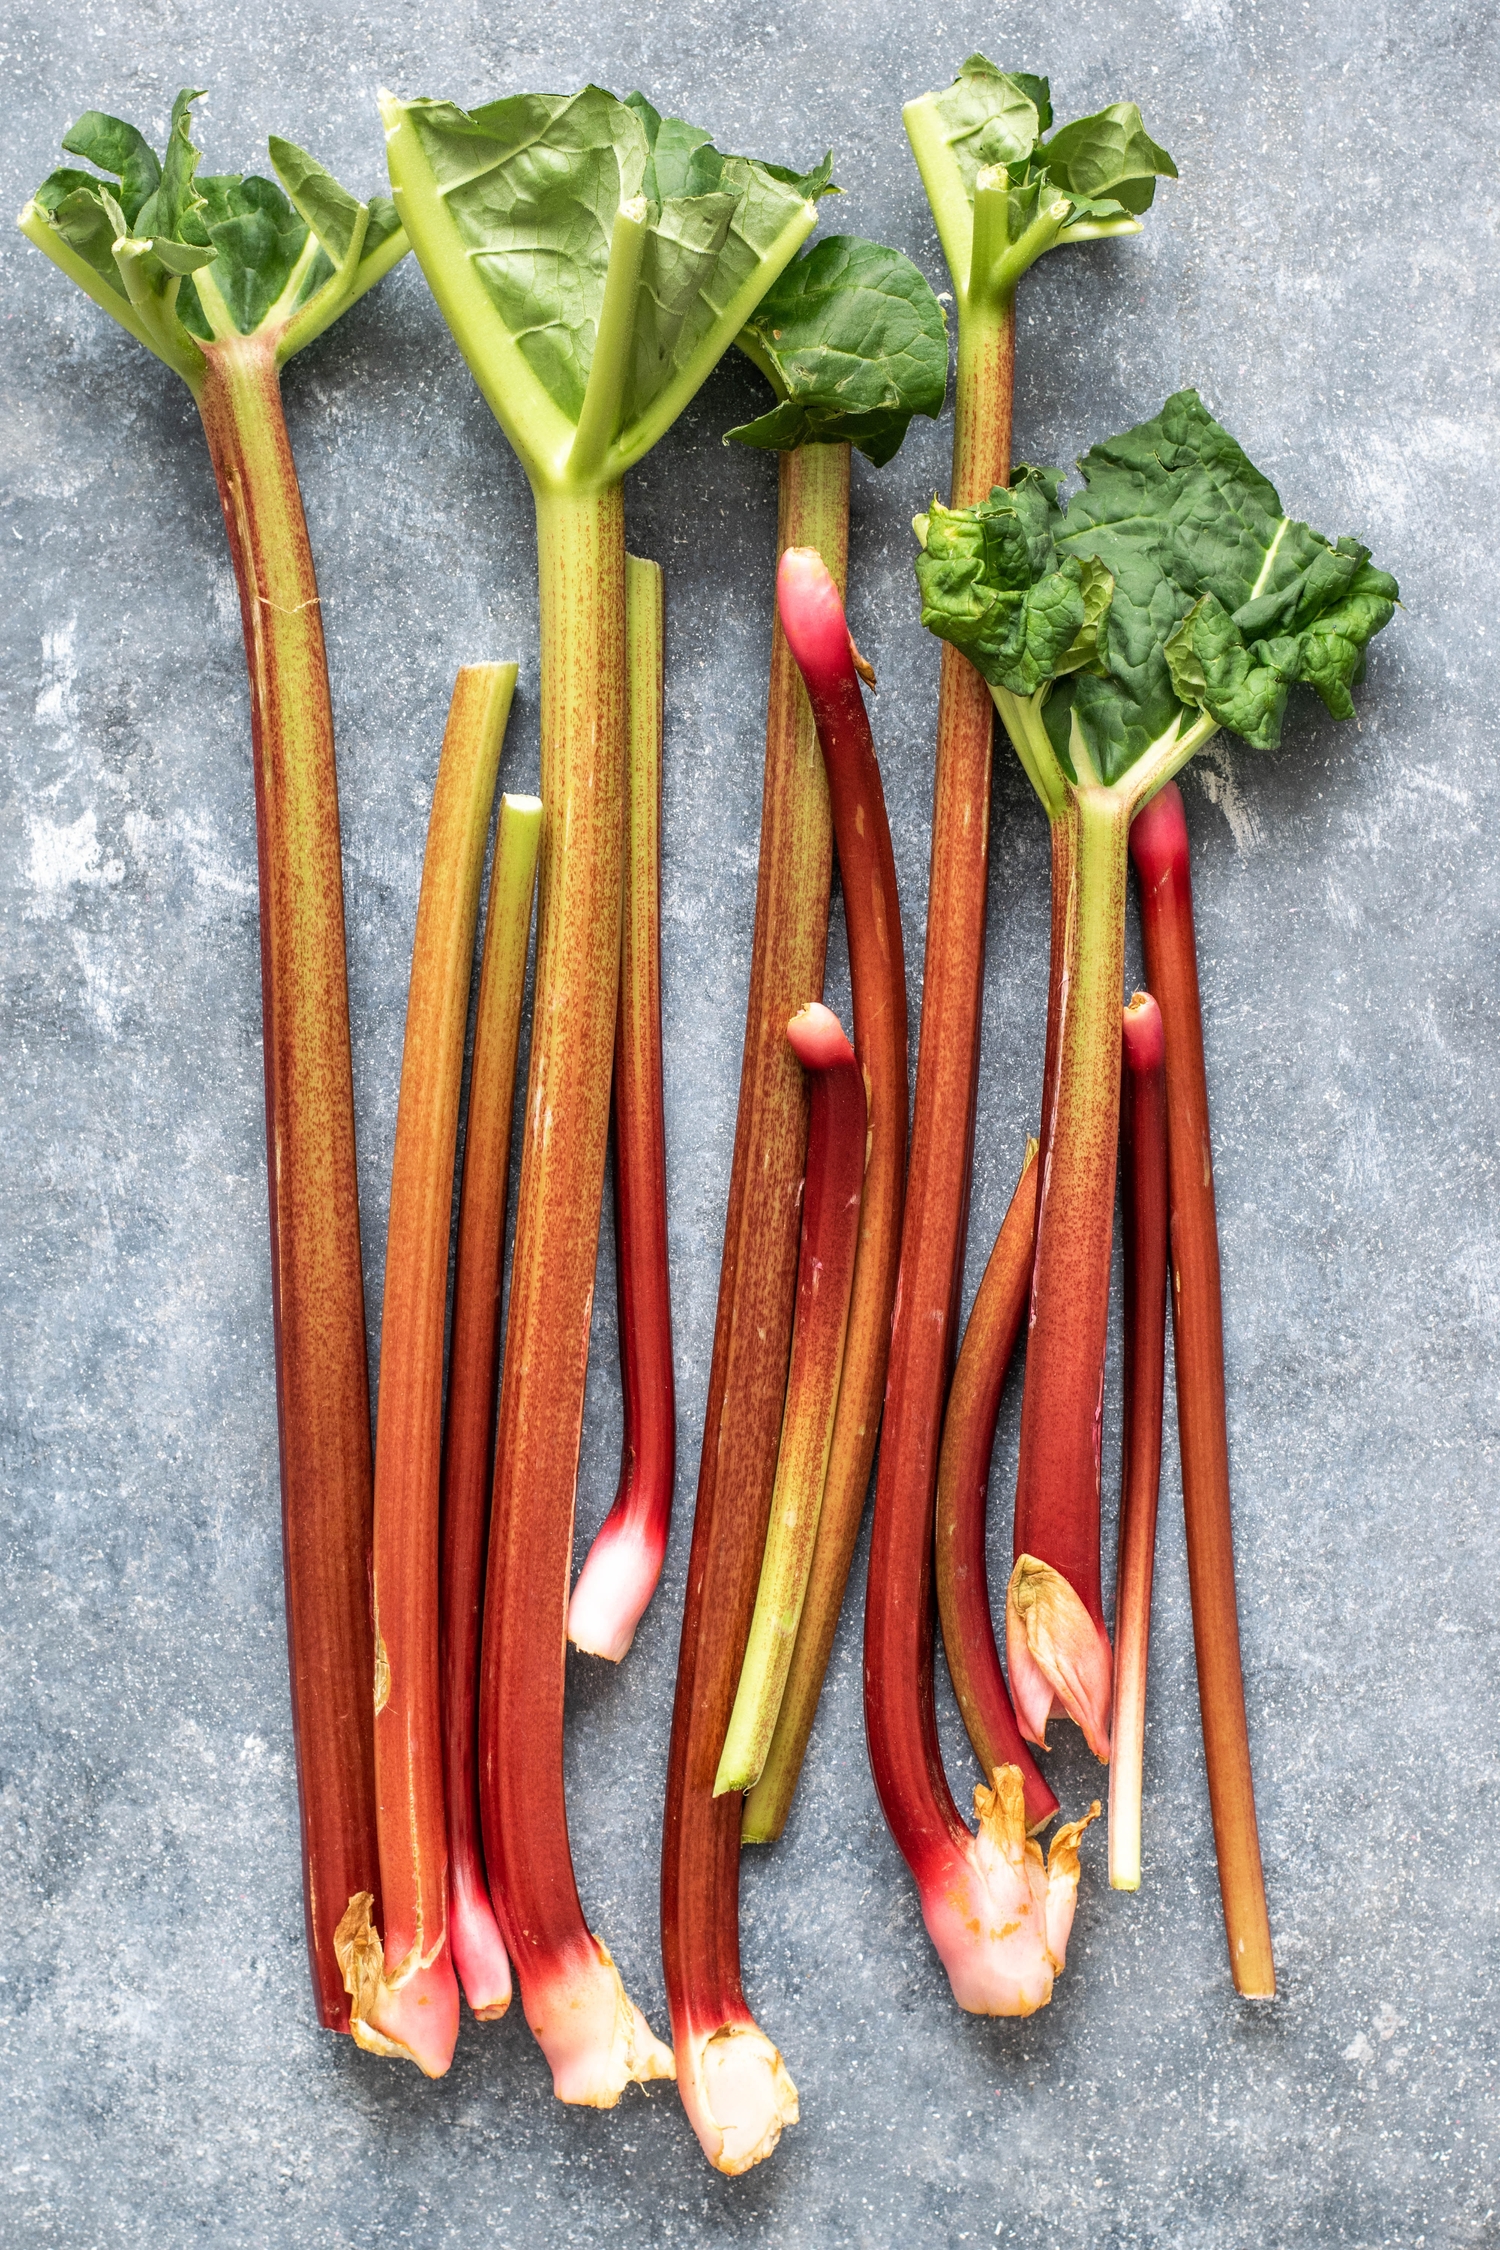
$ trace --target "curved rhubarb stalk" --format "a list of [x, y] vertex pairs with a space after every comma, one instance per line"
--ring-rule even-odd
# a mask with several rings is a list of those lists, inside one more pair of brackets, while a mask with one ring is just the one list
[[406, 2057], [434, 2078], [449, 2067], [458, 2031], [458, 1991], [448, 1939], [448, 1861], [439, 1670], [439, 1530], [444, 1340], [458, 1114], [479, 891], [501, 746], [517, 674], [514, 664], [486, 664], [461, 669], [455, 684], [432, 802], [412, 958], [388, 1222], [375, 1461], [373, 1596], [375, 1644], [375, 1758], [384, 1932], [375, 1934], [368, 1893], [351, 1898], [338, 1933], [356, 2041], [376, 2053]]
[[1111, 1886], [1134, 1892], [1140, 1885], [1142, 1776], [1151, 1594], [1160, 1475], [1164, 1387], [1168, 1217], [1167, 1130], [1162, 1017], [1152, 995], [1138, 991], [1123, 1012], [1121, 1144], [1124, 1185], [1124, 1421], [1121, 1500], [1115, 1603], [1115, 1709], [1109, 1794], [1108, 1847]]
[[477, 2019], [492, 2020], [504, 2014], [512, 1997], [509, 1961], [491, 1903], [482, 1850], [478, 1785], [477, 1686], [500, 1340], [502, 1273], [514, 1087], [542, 811], [539, 798], [502, 796], [486, 920], [467, 1113], [453, 1299], [441, 1509], [441, 1648], [444, 1769], [450, 1863], [449, 1909], [454, 1961], [463, 1993]]
[[[712, 1787], [749, 1633], [773, 1486], [795, 1293], [808, 1101], [805, 1079], [784, 1037], [788, 1017], [823, 987], [832, 845], [827, 784], [811, 713], [778, 616], [773, 625], [760, 852], [745, 1041], [715, 1332], [674, 1705], [663, 1842], [662, 1885], [663, 1956], [682, 2101], [711, 2165], [734, 2175], [767, 2157], [798, 2112], [796, 2092], [778, 2053], [749, 2011], [740, 1978], [738, 1912], [741, 1801]], [[847, 555], [849, 454], [846, 445], [811, 445], [780, 454], [778, 549], [815, 543], [836, 579], [843, 579]]]
[[568, 1637], [580, 1650], [618, 1662], [626, 1654], [660, 1577], [668, 1540], [675, 1474], [675, 1412], [667, 1228], [660, 992], [660, 872], [664, 660], [662, 572], [657, 564], [626, 556], [627, 758], [621, 972], [613, 1083], [614, 1170], [620, 1354], [625, 1413], [618, 1492], [574, 1587], [568, 1611]]
[[950, 1680], [974, 1750], [985, 1775], [1010, 1765], [1022, 1775], [1027, 1829], [1035, 1833], [1055, 1816], [1059, 1805], [1020, 1735], [1000, 1664], [990, 1605], [986, 1552], [987, 1491], [1000, 1398], [1026, 1309], [1034, 1238], [1038, 1143], [1028, 1141], [1023, 1169], [971, 1309], [948, 1400], [937, 1481], [935, 1567], [937, 1598]]
[[906, 984], [899, 898], [882, 783], [838, 587], [814, 549], [790, 549], [777, 571], [781, 622], [808, 691], [828, 778], [851, 961], [855, 1047], [864, 1073], [869, 1113], [868, 1152], [837, 1413], [810, 1576], [776, 1728], [760, 1779], [746, 1798], [742, 1833], [746, 1841], [772, 1842], [781, 1834], [798, 1780], [842, 1605], [873, 1465], [887, 1366], [899, 1254], [906, 1164], [908, 1097]]
[[1173, 1331], [1187, 1547], [1201, 1713], [1220, 1886], [1235, 1989], [1251, 1997], [1274, 1997], [1275, 1973], [1254, 1802], [1235, 1590], [1224, 1377], [1220, 1272], [1213, 1185], [1209, 1117], [1185, 819], [1179, 790], [1169, 784], [1136, 818], [1129, 841], [1141, 888], [1141, 921], [1147, 973], [1164, 1025], [1170, 1193]]
[[813, 1558], [840, 1392], [852, 1284], [858, 1247], [868, 1131], [867, 1103], [861, 1069], [835, 1015], [812, 1001], [787, 1024], [787, 1039], [810, 1080], [810, 1122], [803, 1197], [798, 1281], [786, 1399], [769, 1522], [756, 1601], [735, 1701], [715, 1780], [715, 1795], [747, 1790], [759, 1779], [780, 1709]]

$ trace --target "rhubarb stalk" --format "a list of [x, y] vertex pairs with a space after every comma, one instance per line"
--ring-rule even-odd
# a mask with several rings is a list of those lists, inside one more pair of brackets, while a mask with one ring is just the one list
[[449, 1851], [449, 1914], [455, 1969], [472, 2012], [483, 2021], [504, 2015], [512, 1995], [509, 1962], [492, 1906], [483, 1856], [478, 1789], [477, 1684], [500, 1348], [502, 1272], [515, 1078], [542, 809], [536, 797], [504, 795], [501, 802], [487, 910], [470, 1076], [458, 1225], [443, 1460], [441, 1524], [441, 1650], [444, 1769]]
[[669, 1285], [660, 992], [661, 813], [664, 669], [663, 589], [659, 565], [626, 556], [627, 757], [621, 965], [613, 1083], [615, 1218], [620, 1356], [624, 1410], [620, 1486], [572, 1591], [567, 1636], [581, 1650], [617, 1662], [624, 1657], [660, 1577], [669, 1534], [675, 1473], [675, 1406]]
[[1021, 1774], [1027, 1830], [1034, 1833], [1054, 1818], [1059, 1806], [1020, 1733], [1001, 1669], [990, 1603], [986, 1548], [987, 1493], [997, 1417], [1006, 1373], [1019, 1336], [1029, 1293], [1037, 1195], [1037, 1142], [1028, 1141], [1023, 1168], [972, 1307], [957, 1361], [944, 1419], [936, 1498], [935, 1573], [938, 1607], [949, 1674], [962, 1717], [983, 1774], [991, 1778], [1000, 1766], [1013, 1766]]
[[1162, 1015], [1152, 994], [1137, 992], [1123, 1013], [1121, 1136], [1124, 1228], [1124, 1428], [1115, 1605], [1115, 1706], [1108, 1808], [1108, 1854], [1111, 1886], [1132, 1892], [1140, 1886], [1142, 1777], [1151, 1598], [1160, 1475], [1164, 1386], [1168, 1221], [1167, 1124]]
[[569, 96], [520, 95], [468, 113], [447, 102], [380, 96], [396, 203], [439, 307], [532, 483], [537, 518], [542, 650], [541, 793], [544, 806], [533, 1031], [497, 1439], [482, 1648], [479, 1757], [485, 1856], [500, 1926], [559, 2099], [609, 2108], [630, 2081], [672, 2075], [672, 2059], [627, 1996], [608, 1950], [585, 1923], [569, 1846], [563, 1776], [565, 1648], [575, 1500], [619, 986], [626, 714], [626, 644], [623, 480], [688, 403], [812, 228], [828, 170], [798, 179], [716, 151], [703, 134], [593, 86]]
[[1274, 1997], [1275, 1973], [1257, 1826], [1241, 1660], [1233, 1551], [1223, 1349], [1221, 1287], [1207, 1090], [1186, 827], [1180, 791], [1169, 785], [1153, 800], [1132, 826], [1131, 851], [1140, 885], [1142, 934], [1148, 978], [1159, 1005], [1164, 1030], [1174, 1352], [1190, 1591], [1210, 1801], [1232, 1975], [1236, 1989], [1249, 1997]]
[[[922, 1894], [924, 1917], [962, 2006], [982, 2012], [1014, 2012], [1020, 1996], [1050, 1988], [1051, 1971], [1039, 1955], [1019, 1979], [1004, 1936], [1009, 1895], [988, 1829], [976, 1840], [961, 1817], [943, 1773], [933, 1693], [932, 1568], [934, 1506], [942, 1412], [956, 1339], [974, 1135], [988, 863], [992, 717], [981, 676], [954, 648], [944, 648], [940, 678], [932, 853], [913, 1135], [874, 1522], [865, 1641], [865, 1707], [871, 1761], [883, 1809]], [[1133, 232], [1171, 158], [1149, 141], [1129, 104], [1077, 122], [1044, 144], [1052, 113], [1045, 80], [1002, 73], [975, 55], [951, 87], [908, 104], [905, 122], [951, 276], [959, 327], [951, 504], [964, 507], [1009, 481], [1016, 285], [1029, 266], [1058, 243]], [[1062, 1932], [1062, 1860], [1056, 1930]]]
[[[679, 2087], [685, 2109], [711, 2165], [734, 2175], [767, 2157], [798, 2112], [796, 2091], [777, 2051], [749, 2010], [740, 1976], [738, 1914], [741, 1800], [715, 1796], [714, 1783], [748, 1637], [769, 1514], [787, 1373], [808, 1120], [806, 1080], [784, 1036], [786, 1022], [822, 986], [827, 937], [832, 838], [828, 786], [808, 703], [778, 615], [773, 623], [760, 846], [747, 1020], [704, 1436], [689, 1560], [669, 1760], [662, 1863], [662, 1941]], [[849, 453], [845, 446], [811, 445], [779, 455], [778, 552], [813, 544], [839, 582], [847, 559]]]
[[455, 683], [431, 807], [412, 957], [389, 1210], [376, 1439], [373, 1566], [375, 1749], [382, 1920], [377, 1932], [367, 1894], [353, 1896], [338, 1931], [357, 2042], [374, 2053], [411, 2059], [431, 2078], [450, 2065], [458, 2028], [458, 1990], [448, 1936], [448, 1854], [439, 1658], [439, 1539], [444, 1348], [458, 1116], [478, 900], [500, 751], [517, 673], [511, 663], [464, 667]]
[[759, 1778], [782, 1702], [818, 1532], [843, 1367], [866, 1163], [868, 1114], [863, 1072], [834, 1014], [812, 1001], [787, 1024], [787, 1039], [810, 1081], [810, 1120], [805, 1173], [796, 1302], [783, 1421], [763, 1560], [745, 1656], [715, 1783], [715, 1795], [748, 1790]]
[[372, 1477], [337, 791], [332, 717], [318, 589], [280, 395], [280, 369], [383, 275], [407, 247], [388, 199], [359, 203], [299, 148], [273, 137], [270, 156], [283, 185], [229, 174], [197, 182], [190, 92], [175, 99], [164, 162], [132, 125], [91, 110], [76, 122], [62, 144], [99, 170], [58, 169], [37, 190], [18, 222], [34, 245], [188, 386], [203, 418], [238, 588], [249, 679], [258, 856], [271, 1274], [292, 1724], [297, 1766], [306, 1928], [315, 2004], [324, 2027], [347, 2032], [351, 2019], [334, 1934], [351, 1892], [378, 1890], [368, 1584]]
[[906, 1158], [908, 1097], [906, 984], [899, 898], [883, 788], [842, 603], [832, 577], [816, 551], [791, 548], [777, 570], [781, 622], [807, 688], [828, 778], [850, 954], [855, 1044], [868, 1092], [869, 1144], [838, 1407], [811, 1570], [775, 1733], [759, 1780], [745, 1799], [744, 1840], [773, 1841], [782, 1831], [796, 1787], [842, 1604], [872, 1469], [886, 1374], [899, 1248]]

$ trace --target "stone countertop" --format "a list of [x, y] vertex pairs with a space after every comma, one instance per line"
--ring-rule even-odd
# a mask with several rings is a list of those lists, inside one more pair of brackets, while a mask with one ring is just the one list
[[[727, 145], [811, 161], [831, 142], [848, 195], [828, 224], [904, 247], [945, 282], [899, 119], [972, 48], [1051, 75], [1062, 117], [1135, 96], [1179, 164], [1139, 239], [1048, 258], [1022, 290], [1016, 450], [1059, 463], [1194, 382], [1276, 482], [1294, 513], [1358, 534], [1399, 577], [1407, 608], [1374, 647], [1356, 725], [1299, 708], [1273, 757], [1214, 746], [1186, 790], [1194, 850], [1221, 1221], [1248, 1704], [1281, 1994], [1259, 2008], [1235, 1999], [1224, 1960], [1191, 1656], [1176, 1463], [1169, 1432], [1153, 1642], [1143, 1888], [1110, 1894], [1096, 1832], [1067, 1971], [1050, 2009], [1022, 2024], [965, 2019], [955, 2009], [873, 1796], [858, 1697], [861, 1556], [800, 1798], [775, 1853], [748, 1855], [743, 1888], [746, 1983], [802, 2097], [803, 2123], [737, 2183], [709, 2172], [670, 2089], [571, 2112], [553, 2098], [519, 2011], [461, 2046], [439, 2085], [315, 2029], [305, 1980], [281, 1602], [248, 719], [235, 594], [204, 448], [183, 390], [11, 232], [3, 237], [3, 1824], [0, 1824], [0, 2235], [8, 2244], [1496, 2244], [1496, 211], [1493, 16], [1453, 1], [1315, 12], [1226, 0], [1089, 0], [1042, 24], [1016, 9], [599, 4], [508, 13], [280, 1], [212, 30], [195, 10], [18, 7], [0, 29], [10, 210], [53, 164], [64, 126], [85, 106], [137, 117], [158, 137], [183, 79], [212, 88], [201, 123], [210, 169], [262, 163], [274, 129], [308, 145], [354, 187], [379, 186], [381, 83], [468, 99], [592, 77], [701, 120]], [[664, 984], [679, 1402], [679, 1510], [663, 1588], [619, 1671], [572, 1658], [568, 1773], [585, 1909], [663, 2030], [655, 1857], [748, 974], [775, 521], [775, 469], [719, 433], [758, 409], [758, 378], [727, 362], [630, 484], [628, 537], [666, 567], [669, 632]], [[504, 785], [536, 773], [537, 651], [528, 497], [411, 261], [289, 370], [285, 394], [325, 603], [339, 746], [372, 1354], [406, 979], [431, 779], [454, 668], [512, 655], [523, 668]], [[896, 464], [855, 464], [850, 618], [881, 690], [874, 706], [903, 888], [916, 1027], [937, 653], [916, 616], [908, 519], [946, 476], [947, 423], [917, 425]], [[998, 751], [971, 1289], [977, 1284], [1037, 1103], [1046, 957], [1046, 834], [1017, 769]], [[620, 1439], [611, 1288], [600, 1289], [579, 1493], [584, 1542], [612, 1495]], [[1052, 1763], [1071, 1804], [1094, 1785], [1072, 1730]], [[974, 1777], [945, 1682], [941, 1722], [956, 1787]], [[1018, 1392], [1005, 1404], [994, 1489], [1003, 1497], [1017, 1447]]]

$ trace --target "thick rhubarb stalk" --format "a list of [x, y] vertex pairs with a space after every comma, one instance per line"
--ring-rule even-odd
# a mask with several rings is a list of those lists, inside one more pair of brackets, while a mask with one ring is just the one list
[[338, 1930], [356, 2040], [375, 2053], [406, 2057], [434, 2078], [450, 2065], [458, 2028], [458, 1991], [448, 1939], [448, 1861], [439, 1661], [439, 1537], [444, 1345], [458, 1115], [479, 891], [500, 752], [516, 677], [515, 665], [489, 664], [461, 669], [455, 684], [432, 801], [412, 957], [388, 1223], [376, 1444], [373, 1570], [375, 1761], [383, 1920], [377, 1934], [367, 1893], [352, 1897]]
[[518, 1977], [526, 2018], [548, 2058], [558, 2099], [610, 2108], [629, 2081], [671, 2075], [671, 2058], [626, 1995], [608, 1950], [584, 1923], [569, 1847], [563, 1773], [565, 1646], [575, 1493], [606, 1144], [618, 977], [625, 716], [623, 493], [617, 485], [591, 497], [536, 492], [542, 621], [542, 849], [535, 991], [525, 1129], [497, 1435], [483, 1634], [480, 1712], [480, 1777], [485, 1855], [500, 1925]]
[[[720, 2171], [739, 2174], [767, 2156], [797, 2114], [797, 2095], [779, 2054], [752, 2017], [740, 1977], [738, 1906], [741, 1800], [713, 1795], [715, 1777], [745, 1649], [764, 1547], [784, 1399], [795, 1289], [808, 1104], [804, 1076], [784, 1037], [788, 1017], [823, 989], [832, 844], [827, 782], [810, 709], [778, 617], [773, 625], [761, 838], [747, 1021], [716, 1323], [674, 1705], [663, 1842], [662, 1937], [680, 2094], [707, 2158]], [[778, 549], [813, 544], [841, 583], [847, 560], [849, 448], [812, 445], [781, 455]]]
[[282, 410], [275, 338], [252, 337], [208, 345], [198, 400], [220, 496], [239, 593], [250, 688], [259, 874], [264, 1062], [273, 1309], [292, 1718], [297, 1765], [308, 1949], [320, 2022], [347, 2032], [351, 2017], [334, 1935], [351, 1894], [378, 1891], [369, 1599], [372, 1469], [334, 738], [321, 616], [307, 530]]
[[626, 1653], [660, 1577], [669, 1535], [675, 1473], [675, 1407], [668, 1254], [660, 989], [660, 914], [664, 653], [662, 572], [654, 563], [626, 556], [628, 750], [620, 994], [615, 1046], [613, 1096], [615, 1210], [620, 1352], [624, 1411], [620, 1481], [615, 1500], [591, 1547], [568, 1605], [568, 1637], [580, 1650], [618, 1662]]
[[1029, 1141], [1023, 1168], [971, 1310], [947, 1402], [937, 1483], [935, 1550], [936, 1591], [949, 1675], [965, 1726], [984, 1775], [991, 1776], [1002, 1766], [1014, 1766], [1022, 1777], [1027, 1830], [1035, 1832], [1054, 1818], [1059, 1805], [1022, 1739], [1001, 1669], [991, 1609], [986, 1553], [987, 1493], [997, 1417], [1005, 1378], [1026, 1311], [1034, 1241], [1038, 1143]]
[[450, 1859], [449, 1915], [455, 1967], [469, 2008], [483, 2021], [503, 2016], [512, 1995], [509, 1961], [491, 1903], [483, 1856], [478, 1789], [477, 1687], [500, 1345], [502, 1273], [514, 1089], [542, 810], [536, 797], [503, 795], [489, 893], [470, 1077], [456, 1255], [443, 1464], [441, 1527], [441, 1648], [444, 1772]]
[[1112, 1887], [1134, 1891], [1140, 1886], [1142, 1777], [1150, 1614], [1162, 1447], [1168, 1228], [1167, 1124], [1162, 1017], [1153, 996], [1138, 991], [1123, 1012], [1121, 1131], [1124, 1234], [1124, 1431], [1115, 1608], [1115, 1702], [1108, 1819], [1109, 1874]]
[[1210, 1801], [1232, 1975], [1237, 1990], [1250, 1997], [1274, 1997], [1275, 1973], [1254, 1802], [1235, 1589], [1224, 1377], [1221, 1288], [1207, 1093], [1185, 819], [1179, 790], [1169, 785], [1135, 819], [1130, 845], [1141, 887], [1141, 916], [1147, 975], [1164, 1024], [1170, 1189], [1173, 1334], [1190, 1588]]
[[840, 1396], [851, 1291], [858, 1248], [868, 1132], [868, 1109], [861, 1067], [833, 1012], [813, 1001], [787, 1024], [788, 1041], [810, 1079], [810, 1121], [804, 1185], [797, 1293], [786, 1396], [770, 1515], [756, 1600], [737, 1692], [715, 1780], [715, 1795], [750, 1789], [760, 1776], [779, 1713], [807, 1588]]
[[906, 983], [899, 899], [883, 788], [839, 592], [818, 554], [795, 548], [783, 555], [777, 578], [781, 620], [809, 695], [828, 778], [851, 962], [855, 1049], [864, 1073], [869, 1113], [868, 1152], [838, 1407], [810, 1576], [777, 1725], [761, 1776], [745, 1801], [743, 1840], [768, 1843], [781, 1835], [795, 1791], [830, 1655], [870, 1481], [884, 1391], [899, 1254], [906, 1164], [908, 1103]]

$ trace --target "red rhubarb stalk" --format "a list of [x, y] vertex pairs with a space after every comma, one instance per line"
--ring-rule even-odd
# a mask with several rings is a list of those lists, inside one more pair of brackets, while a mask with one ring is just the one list
[[613, 1082], [614, 1171], [620, 1353], [624, 1407], [621, 1471], [616, 1498], [588, 1553], [568, 1607], [568, 1636], [579, 1649], [617, 1662], [625, 1655], [660, 1577], [668, 1540], [675, 1473], [675, 1412], [668, 1254], [660, 990], [660, 905], [664, 652], [662, 575], [658, 564], [626, 556], [626, 598], [628, 727], [621, 971]]
[[1209, 1791], [1232, 1976], [1237, 1990], [1251, 1997], [1274, 1997], [1275, 1973], [1255, 1810], [1235, 1590], [1224, 1373], [1220, 1269], [1212, 1171], [1210, 1129], [1185, 818], [1179, 790], [1170, 784], [1138, 815], [1129, 838], [1141, 890], [1142, 932], [1148, 981], [1160, 1007], [1165, 1036], [1174, 1351], [1190, 1588]]
[[906, 1164], [908, 1100], [906, 984], [899, 898], [882, 784], [839, 590], [816, 551], [794, 548], [783, 555], [777, 577], [781, 621], [809, 695], [828, 778], [851, 962], [855, 1046], [868, 1095], [868, 1152], [838, 1406], [811, 1571], [776, 1728], [760, 1779], [745, 1800], [744, 1840], [773, 1842], [785, 1826], [823, 1683], [870, 1481], [884, 1390], [899, 1253]]
[[1124, 1229], [1124, 1420], [1121, 1499], [1115, 1601], [1115, 1702], [1108, 1819], [1109, 1874], [1113, 1888], [1134, 1891], [1140, 1886], [1142, 1776], [1150, 1614], [1161, 1459], [1164, 1386], [1168, 1219], [1167, 1128], [1163, 1030], [1160, 1010], [1151, 994], [1137, 992], [1124, 1010], [1121, 1127]]
[[439, 1538], [444, 1340], [458, 1114], [479, 891], [500, 751], [516, 677], [515, 665], [489, 664], [461, 669], [455, 685], [432, 802], [412, 958], [389, 1211], [376, 1440], [373, 1574], [375, 1755], [383, 1924], [376, 1933], [368, 1893], [352, 1897], [338, 1932], [356, 2040], [373, 2052], [412, 2059], [430, 2077], [442, 2076], [451, 2062], [458, 2026], [458, 1991], [448, 1939], [448, 1862], [439, 1659]]
[[478, 1793], [477, 1684], [500, 1344], [502, 1272], [514, 1088], [542, 809], [536, 797], [502, 796], [487, 911], [466, 1122], [455, 1272], [442, 1483], [441, 1659], [444, 1766], [450, 1860], [449, 1910], [455, 1967], [469, 2008], [483, 2021], [503, 2016], [512, 1995], [509, 1962], [491, 1903], [483, 1856]]
[[1020, 1734], [1000, 1664], [990, 1603], [986, 1550], [987, 1494], [996, 1423], [1005, 1377], [1025, 1317], [1034, 1242], [1038, 1143], [1028, 1141], [1024, 1166], [972, 1307], [957, 1361], [945, 1416], [937, 1485], [935, 1567], [937, 1598], [949, 1674], [970, 1740], [986, 1778], [1003, 1766], [1016, 1766], [1022, 1777], [1027, 1829], [1035, 1833], [1055, 1816], [1059, 1805]]
[[868, 1131], [868, 1111], [861, 1067], [834, 1014], [812, 1001], [787, 1025], [787, 1039], [810, 1080], [810, 1111], [796, 1301], [786, 1397], [769, 1522], [755, 1606], [736, 1696], [715, 1780], [715, 1795], [750, 1789], [760, 1776], [779, 1712], [807, 1588], [840, 1394], [851, 1290], [858, 1247]]
[[[742, 2173], [769, 2154], [797, 2112], [797, 2095], [775, 2046], [754, 2022], [740, 1976], [738, 1910], [741, 1800], [714, 1796], [715, 1777], [743, 1659], [756, 1594], [774, 1479], [795, 1296], [808, 1104], [805, 1077], [784, 1036], [789, 1017], [823, 988], [832, 844], [827, 782], [810, 709], [778, 616], [773, 625], [761, 839], [746, 1032], [713, 1351], [684, 1611], [668, 1772], [662, 1875], [663, 1955], [682, 2101], [710, 2163], [725, 2173]], [[847, 555], [849, 453], [844, 445], [808, 445], [780, 455], [778, 549], [815, 544], [836, 580], [843, 581]]]

